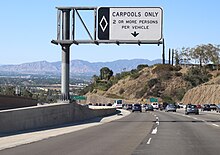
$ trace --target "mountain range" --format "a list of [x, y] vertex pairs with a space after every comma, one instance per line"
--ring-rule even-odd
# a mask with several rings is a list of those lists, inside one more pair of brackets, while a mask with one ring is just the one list
[[[146, 59], [133, 59], [129, 60], [125, 59], [123, 60], [118, 60], [110, 62], [91, 62], [80, 60], [72, 60], [70, 64], [70, 74], [73, 75], [99, 75], [99, 72], [102, 67], [107, 67], [113, 71], [115, 75], [115, 73], [119, 73], [123, 71], [129, 71], [133, 69], [136, 69], [138, 65], [142, 64], [146, 64], [151, 65], [161, 63], [162, 61], [161, 59], [151, 60], [153, 61]], [[61, 70], [61, 61], [56, 62], [38, 61], [39, 62], [34, 62], [26, 63], [15, 65], [2, 65], [0, 66], [0, 70], [1, 74], [7, 73], [22, 74], [27, 74], [54, 75], [60, 74]]]

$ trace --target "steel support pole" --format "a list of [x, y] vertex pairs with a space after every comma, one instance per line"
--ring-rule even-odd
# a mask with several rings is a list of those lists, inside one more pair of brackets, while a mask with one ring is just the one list
[[[61, 44], [62, 50], [62, 68], [61, 85], [61, 100], [65, 101], [69, 101], [70, 100], [69, 91], [69, 81], [70, 63], [70, 45], [72, 44]], [[69, 40], [70, 38], [70, 11], [72, 10], [62, 10], [62, 40]]]
[[163, 45], [162, 49], [163, 47], [162, 52], [162, 64], [165, 64], [165, 46], [164, 37], [163, 40]]

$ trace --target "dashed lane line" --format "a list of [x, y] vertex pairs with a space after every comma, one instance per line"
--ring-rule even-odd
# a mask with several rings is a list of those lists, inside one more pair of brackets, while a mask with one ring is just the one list
[[205, 120], [196, 118], [197, 117], [192, 117], [187, 115], [176, 113], [172, 113], [174, 114], [185, 117], [192, 118], [196, 120], [202, 121], [203, 122], [208, 125], [218, 127], [220, 127], [220, 125], [214, 124], [215, 123], [210, 123]]
[[147, 142], [148, 145], [150, 145], [152, 138], [149, 138]]
[[219, 127], [219, 125], [213, 123], [212, 125], [216, 127]]
[[157, 134], [157, 127], [154, 129], [153, 129], [151, 134]]

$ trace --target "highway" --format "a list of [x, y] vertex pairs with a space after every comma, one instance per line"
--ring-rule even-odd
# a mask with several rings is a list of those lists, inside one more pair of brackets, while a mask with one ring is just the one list
[[162, 155], [166, 154], [173, 155], [215, 155], [220, 153], [219, 145], [220, 143], [220, 116], [219, 114], [203, 112], [199, 115], [184, 115], [183, 111], [180, 110], [176, 112], [166, 112], [160, 111], [139, 113], [139, 112], [132, 113], [124, 118], [117, 120], [98, 126], [92, 127], [71, 133], [51, 138], [37, 142], [0, 151], [1, 155], [51, 155], [95, 155], [131, 155], [129, 154], [137, 155], [141, 154], [150, 155]]

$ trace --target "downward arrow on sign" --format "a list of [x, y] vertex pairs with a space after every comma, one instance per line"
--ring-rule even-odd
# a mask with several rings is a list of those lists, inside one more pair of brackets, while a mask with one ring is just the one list
[[134, 37], [138, 37], [136, 36], [140, 34], [139, 33], [138, 34], [135, 30], [133, 33], [131, 33]]

